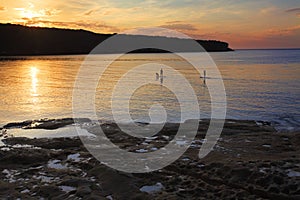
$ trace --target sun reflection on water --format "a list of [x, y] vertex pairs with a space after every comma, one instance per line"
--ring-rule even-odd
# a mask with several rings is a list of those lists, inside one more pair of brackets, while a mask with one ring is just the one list
[[37, 75], [39, 71], [38, 69], [39, 68], [33, 67], [30, 68], [31, 82], [31, 93], [32, 91], [31, 95], [35, 97], [39, 96], [38, 95], [37, 91], [38, 81]]

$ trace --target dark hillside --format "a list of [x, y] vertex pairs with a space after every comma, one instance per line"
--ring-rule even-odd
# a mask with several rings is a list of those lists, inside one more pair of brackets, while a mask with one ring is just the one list
[[[48, 55], [71, 54], [87, 54], [100, 43], [109, 37], [113, 36], [113, 34], [98, 34], [83, 30], [76, 30], [52, 28], [28, 27], [19, 25], [7, 24], [0, 24], [0, 55]], [[228, 47], [228, 43], [217, 41], [210, 41], [198, 40], [197, 42], [201, 44], [207, 51], [231, 51]], [[142, 38], [156, 42], [176, 40], [180, 44], [188, 43], [183, 39], [161, 37], [139, 36], [128, 36], [123, 37], [126, 38], [131, 37]], [[138, 53], [152, 53], [163, 52], [163, 51], [155, 49], [142, 49], [133, 52]], [[193, 49], [189, 49], [187, 45], [183, 48], [184, 45], [178, 45], [182, 47], [177, 51], [194, 51]]]

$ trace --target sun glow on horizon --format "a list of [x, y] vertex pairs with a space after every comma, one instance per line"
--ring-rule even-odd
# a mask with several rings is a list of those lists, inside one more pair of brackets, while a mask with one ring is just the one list
[[26, 7], [20, 7], [14, 8], [15, 11], [19, 12], [20, 17], [23, 19], [33, 19], [34, 17], [38, 17], [40, 16], [38, 12], [35, 11], [35, 7], [34, 4], [29, 2]]
[[34, 11], [27, 10], [22, 13], [24, 19], [25, 18], [32, 19], [34, 16], [35, 18], [35, 16], [33, 12]]

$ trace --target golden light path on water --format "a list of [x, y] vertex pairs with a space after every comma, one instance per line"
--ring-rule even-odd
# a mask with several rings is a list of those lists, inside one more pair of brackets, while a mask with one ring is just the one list
[[31, 81], [31, 85], [32, 91], [31, 95], [35, 97], [39, 96], [38, 95], [37, 91], [38, 81], [37, 74], [39, 71], [40, 70], [36, 67], [31, 67], [30, 69]]
[[[52, 118], [50, 117], [59, 118], [71, 116], [71, 104], [73, 81], [75, 78], [77, 70], [80, 65], [81, 57], [77, 58], [72, 62], [67, 59], [66, 61], [57, 56], [55, 60], [50, 56], [48, 57], [41, 57], [37, 58], [33, 57], [29, 57], [6, 61], [4, 62], [0, 62], [0, 76], [2, 77], [0, 80], [0, 85], [1, 91], [0, 98], [2, 102], [0, 108], [2, 116], [1, 117], [5, 123], [12, 121], [23, 121], [31, 119]], [[67, 112], [62, 112], [64, 110]]]

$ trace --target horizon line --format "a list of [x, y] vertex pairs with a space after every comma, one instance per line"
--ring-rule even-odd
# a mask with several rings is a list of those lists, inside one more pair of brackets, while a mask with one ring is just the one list
[[237, 48], [234, 50], [300, 50], [300, 47], [290, 48], [279, 47], [277, 48]]

